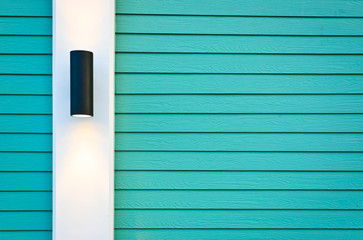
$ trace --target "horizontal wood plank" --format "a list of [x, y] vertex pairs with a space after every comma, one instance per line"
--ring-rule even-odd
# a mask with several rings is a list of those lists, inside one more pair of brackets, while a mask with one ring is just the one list
[[[52, 36], [0, 36], [0, 54], [52, 54]], [[0, 3], [1, 5], [1, 0]]]
[[35, 240], [33, 239], [40, 240], [48, 240], [52, 238], [52, 232], [51, 230], [41, 231], [37, 231], [33, 230], [29, 231], [1, 231], [0, 229], [0, 239], [13, 240]]
[[52, 17], [31, 17], [33, 18], [25, 17], [0, 17], [0, 35], [52, 35]]
[[52, 133], [52, 115], [0, 115], [0, 133]]
[[[115, 120], [116, 132], [363, 132], [363, 115], [359, 114], [117, 114]], [[0, 117], [0, 131], [2, 130], [1, 123], [3, 122], [4, 127], [17, 121], [17, 118]], [[31, 119], [24, 119], [24, 128], [28, 129], [26, 125]], [[10, 126], [4, 129], [12, 129]], [[25, 131], [20, 128], [19, 131]]]
[[2, 63], [0, 66], [0, 73], [3, 74], [52, 74], [52, 55], [0, 55], [0, 62]]
[[[158, 35], [136, 34], [116, 34], [116, 52], [158, 52], [181, 53], [253, 53], [286, 54], [363, 54], [363, 41], [361, 37], [342, 37], [336, 36], [332, 37], [310, 36], [221, 36], [199, 35]], [[21, 46], [29, 41], [21, 42]], [[20, 40], [14, 38], [14, 42]]]
[[28, 230], [52, 230], [52, 212], [48, 211], [40, 212], [19, 212], [0, 212], [0, 231], [7, 230], [14, 230], [12, 231], [21, 230], [21, 231]]
[[115, 229], [115, 235], [116, 239], [127, 239], [138, 240], [141, 235], [143, 240], [152, 240], [156, 239], [161, 240], [186, 240], [184, 239], [193, 240], [198, 240], [202, 239], [215, 240], [225, 239], [234, 240], [248, 239], [261, 240], [266, 240], [270, 235], [272, 239], [287, 240], [303, 240], [301, 239], [318, 240], [328, 239], [330, 240], [353, 239], [359, 239], [363, 238], [363, 230], [327, 230], [329, 229], [318, 230], [306, 229], [302, 230], [296, 229], [292, 230], [284, 229], [279, 230], [265, 229], [190, 229]]
[[38, 211], [52, 210], [52, 192], [0, 192], [0, 211]]
[[3, 191], [52, 191], [52, 172], [0, 172], [0, 190]]
[[52, 135], [50, 134], [20, 134], [2, 133], [4, 134], [0, 134], [0, 151], [21, 151], [19, 152], [28, 151], [52, 151]]
[[116, 133], [115, 140], [115, 150], [126, 150], [180, 151], [362, 151], [363, 145], [363, 134], [359, 133], [266, 133]]
[[333, 16], [340, 17], [355, 16], [360, 17], [363, 13], [362, 9], [363, 5], [361, 1], [354, 0], [344, 1], [314, 0], [297, 1], [275, 0], [244, 0], [243, 2], [236, 0], [221, 0], [215, 1], [201, 0], [197, 1], [189, 0], [169, 0], [165, 1], [153, 0], [126, 0], [122, 1], [116, 1], [116, 13], [121, 14], [159, 14], [214, 15], [230, 15], [263, 16]]
[[[115, 109], [115, 113], [363, 113], [363, 99], [361, 95], [116, 95], [115, 99], [117, 103]], [[2, 111], [0, 106], [0, 112]]]
[[31, 95], [28, 96], [24, 95], [0, 95], [0, 102], [2, 103], [0, 106], [0, 113], [5, 114], [52, 114], [52, 96], [47, 96]]
[[19, 94], [26, 94], [30, 95], [37, 94], [52, 94], [52, 75], [0, 75], [0, 94], [14, 95]]
[[0, 152], [0, 171], [52, 171], [52, 152], [22, 152], [16, 151], [18, 152]]
[[273, 211], [265, 210], [250, 210], [248, 211], [226, 210], [133, 210], [115, 210], [115, 228], [200, 228], [247, 228], [251, 229], [262, 228], [313, 228], [324, 228], [328, 229], [341, 228], [354, 228], [361, 229], [363, 226], [363, 215], [361, 211], [333, 210], [326, 211], [320, 210], [305, 210], [301, 211], [293, 210], [277, 210]]
[[227, 74], [129, 74], [125, 74], [116, 74], [115, 78], [116, 94], [170, 94], [174, 93], [181, 94], [242, 94], [251, 94], [255, 93], [262, 94], [303, 94], [336, 93], [363, 93], [363, 75], [261, 75], [243, 74], [239, 75]]
[[30, 17], [39, 16], [52, 16], [52, 1], [50, 0], [31, 0], [33, 1], [25, 0], [15, 0], [17, 1], [9, 0], [1, 0], [0, 3], [0, 16], [32, 16]]
[[127, 151], [115, 152], [115, 169], [118, 170], [288, 170], [292, 171], [296, 170], [315, 171], [363, 171], [363, 153], [355, 153], [347, 152], [343, 153], [331, 152], [151, 152], [145, 151], [139, 152]]
[[153, 33], [162, 34], [215, 34], [252, 35], [338, 35], [354, 35], [358, 36], [363, 34], [363, 18], [311, 18], [307, 17], [297, 18], [275, 17], [233, 17], [197, 16], [170, 16], [148, 15], [116, 15], [116, 33]]
[[[363, 63], [363, 55], [276, 55], [254, 54], [176, 54], [162, 53], [158, 54], [154, 53], [118, 53], [116, 56], [116, 72], [119, 73], [228, 73], [281, 74], [357, 74], [363, 73], [362, 67]], [[9, 66], [3, 66], [4, 72], [15, 71], [21, 71], [26, 72], [27, 70], [12, 69], [18, 65], [18, 61], [30, 61], [30, 58], [23, 59], [9, 58]], [[38, 61], [51, 62], [47, 57], [40, 59], [33, 59]], [[48, 73], [43, 69], [41, 73]], [[36, 71], [36, 69], [31, 69], [31, 72]]]
[[115, 209], [210, 209], [300, 209], [363, 209], [363, 191], [265, 191], [261, 190], [249, 191], [207, 190], [148, 190], [116, 190], [115, 197], [118, 201], [115, 202]]
[[350, 190], [363, 189], [363, 172], [264, 172], [214, 171], [122, 171], [116, 171], [115, 176], [115, 188], [118, 189], [249, 189], [253, 190], [260, 189], [334, 189]]

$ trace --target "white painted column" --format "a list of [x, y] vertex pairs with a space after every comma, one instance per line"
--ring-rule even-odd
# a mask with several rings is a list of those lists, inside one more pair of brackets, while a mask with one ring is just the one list
[[[113, 240], [114, 190], [114, 61], [115, 9], [114, 0], [53, 0], [53, 192], [53, 240]], [[76, 118], [70, 116], [70, 50], [86, 50], [94, 52], [94, 118]]]

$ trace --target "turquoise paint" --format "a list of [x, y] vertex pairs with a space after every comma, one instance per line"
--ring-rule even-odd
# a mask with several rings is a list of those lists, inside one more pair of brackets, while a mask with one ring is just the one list
[[216, 1], [170, 0], [117, 0], [116, 5], [116, 60], [115, 195], [115, 239], [189, 239], [281, 239], [285, 240], [306, 239], [362, 239], [363, 181], [363, 148], [362, 121], [363, 99], [362, 17], [363, 1], [307, 0], [288, 2], [281, 0], [254, 1], [220, 0]]
[[9, 36], [0, 36], [0, 52], [3, 54], [12, 54], [16, 53], [21, 54], [52, 54], [52, 36]]
[[205, 36], [195, 35], [155, 35], [133, 34], [116, 34], [116, 52], [144, 52], [197, 53], [263, 53], [290, 54], [294, 53], [307, 54], [325, 54], [329, 53], [344, 54], [350, 53], [354, 54], [363, 53], [363, 37], [357, 37], [337, 36], [331, 37], [323, 36], [244, 36], [242, 40], [240, 36], [222, 35], [209, 35]]
[[0, 238], [2, 239], [13, 240], [17, 240], [21, 239], [22, 240], [35, 240], [33, 239], [40, 240], [47, 240], [52, 239], [52, 232], [51, 230], [47, 231], [37, 231], [31, 230], [33, 231], [0, 231]]
[[215, 74], [211, 73], [207, 74], [154, 74], [117, 73], [115, 77], [116, 83], [116, 94], [163, 94], [167, 93], [182, 94], [206, 94], [210, 93], [215, 94], [219, 93], [230, 94], [275, 94], [279, 93], [284, 94], [328, 94], [337, 93], [341, 94], [348, 93], [361, 93], [363, 88], [362, 75], [336, 75], [332, 74], [326, 75], [318, 75], [306, 74], [302, 75], [290, 74], [276, 74], [272, 75], [266, 74]]
[[122, 159], [122, 161], [116, 161], [115, 166], [115, 170], [247, 170], [251, 171], [256, 170], [283, 170], [290, 171], [294, 170], [303, 171], [332, 171], [336, 170], [347, 171], [363, 171], [363, 153], [359, 152], [265, 152], [217, 152], [195, 151], [191, 152], [145, 151], [140, 152], [136, 151], [117, 151], [115, 154], [116, 159]]
[[269, 17], [219, 16], [192, 16], [188, 15], [180, 16], [170, 15], [172, 16], [148, 15], [116, 15], [116, 33], [137, 33], [170, 34], [216, 34], [262, 35], [320, 35], [324, 36], [333, 35], [362, 35], [363, 31], [363, 18], [320, 18], [302, 17], [298, 18], [284, 17]]
[[[257, 54], [191, 54], [169, 53], [116, 53], [116, 73], [174, 73], [203, 73], [250, 74], [362, 74], [363, 55], [285, 55]], [[363, 23], [361, 27], [363, 30]]]
[[0, 4], [0, 98], [1, 105], [0, 110], [0, 223], [0, 239], [13, 240], [47, 240], [52, 238], [52, 134], [52, 83], [51, 74], [52, 58], [51, 54], [52, 28], [52, 0], [40, 0], [28, 1], [24, 0], [14, 1], [2, 0]]
[[30, 4], [28, 0], [17, 0], [15, 4], [14, 1], [10, 0], [2, 0], [0, 3], [0, 15], [3, 16], [28, 16], [33, 17], [42, 16], [51, 17], [52, 15], [52, 5], [50, 1], [48, 0], [33, 0]]
[[156, 239], [161, 240], [186, 240], [184, 239], [193, 240], [202, 240], [200, 239], [217, 240], [225, 239], [232, 240], [239, 240], [243, 239], [254, 240], [299, 240], [305, 239], [316, 240], [331, 240], [354, 239], [361, 239], [363, 235], [362, 231], [350, 230], [285, 230], [287, 229], [279, 230], [263, 230], [247, 229], [243, 230], [235, 229], [126, 229], [128, 230], [117, 229], [115, 232], [115, 239], [120, 239], [137, 240], [141, 239], [146, 240], [152, 240]]
[[52, 75], [0, 75], [0, 94], [16, 95], [17, 94], [25, 94], [31, 96], [32, 94], [51, 95], [52, 93]]
[[174, 210], [191, 208], [198, 209], [262, 209], [266, 210], [271, 209], [275, 210], [288, 208], [292, 209], [361, 209], [363, 205], [363, 191], [310, 191], [278, 190], [274, 191], [264, 190], [256, 190], [252, 191], [244, 190], [239, 191], [221, 190], [180, 190], [176, 191], [172, 190], [117, 190], [115, 193], [116, 199], [123, 199], [123, 201], [117, 201], [115, 207], [117, 209], [176, 209]]
[[346, 95], [342, 94], [338, 95], [322, 95], [318, 94], [312, 95], [290, 94], [286, 95], [274, 94], [264, 95], [260, 94], [232, 95], [228, 94], [220, 95], [214, 95], [210, 93], [205, 95], [190, 95], [186, 94], [170, 95], [137, 94], [133, 95], [116, 95], [115, 99], [118, 103], [115, 108], [116, 113], [188, 113], [186, 114], [195, 113], [229, 113], [243, 114], [250, 113], [258, 114], [265, 113], [344, 113], [362, 113], [363, 99], [360, 95]]
[[299, 16], [332, 17], [361, 17], [363, 13], [363, 2], [359, 0], [306, 0], [296, 1], [276, 0], [244, 0], [243, 4], [238, 0], [219, 0], [215, 1], [203, 0], [196, 1], [192, 0], [170, 0], [166, 2], [158, 0], [118, 0], [116, 3], [116, 13], [121, 14], [168, 14], [191, 15], [207, 15], [252, 16]]

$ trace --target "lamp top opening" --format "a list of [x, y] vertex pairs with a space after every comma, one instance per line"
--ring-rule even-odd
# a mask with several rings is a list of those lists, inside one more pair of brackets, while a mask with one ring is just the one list
[[73, 114], [72, 117], [86, 118], [90, 118], [94, 116], [86, 114], [85, 114]]

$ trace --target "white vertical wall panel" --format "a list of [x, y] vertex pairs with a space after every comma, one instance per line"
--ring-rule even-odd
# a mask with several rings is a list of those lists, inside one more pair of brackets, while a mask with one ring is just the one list
[[[53, 0], [53, 172], [53, 240], [101, 240], [113, 239], [113, 221], [114, 168], [114, 44], [114, 24], [115, 8], [113, 0]], [[70, 50], [88, 50], [94, 52], [94, 118], [75, 118], [70, 116]]]

